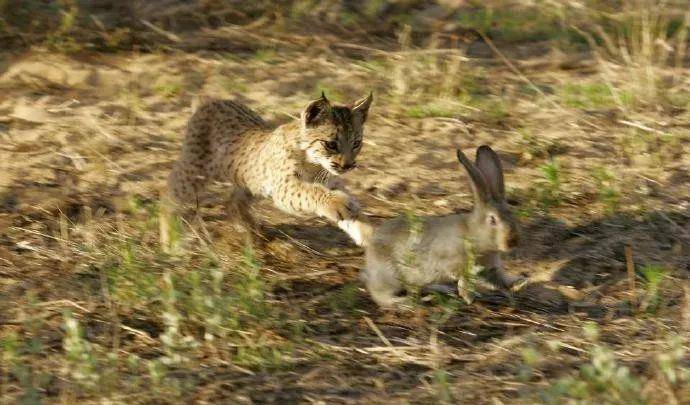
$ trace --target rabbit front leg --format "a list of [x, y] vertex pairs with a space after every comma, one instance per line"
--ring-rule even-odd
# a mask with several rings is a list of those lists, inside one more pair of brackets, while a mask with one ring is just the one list
[[505, 272], [503, 266], [500, 252], [490, 252], [480, 257], [479, 261], [485, 270], [481, 273], [482, 277], [493, 284], [502, 288], [509, 289], [523, 285], [528, 279], [524, 277], [511, 275]]

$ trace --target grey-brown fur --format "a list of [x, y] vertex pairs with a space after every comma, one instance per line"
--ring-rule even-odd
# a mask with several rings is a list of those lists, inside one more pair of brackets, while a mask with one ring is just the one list
[[427, 217], [403, 216], [386, 221], [375, 229], [366, 249], [366, 265], [361, 277], [375, 302], [383, 307], [392, 307], [406, 299], [396, 296], [408, 286], [419, 287], [458, 281], [467, 267], [469, 255], [466, 247], [471, 247], [478, 263], [486, 269], [494, 278], [493, 282], [505, 287], [513, 286], [520, 278], [509, 276], [502, 271], [501, 252], [507, 251], [518, 242], [518, 228], [505, 201], [502, 169], [497, 155], [486, 145], [477, 150], [477, 161], [473, 164], [459, 149], [456, 155], [470, 176], [475, 202], [472, 212], [442, 216]]
[[210, 181], [233, 183], [234, 188], [230, 195], [230, 208], [247, 222], [253, 223], [249, 210], [252, 198], [258, 196], [270, 198], [279, 209], [296, 214], [317, 214], [334, 222], [357, 217], [358, 206], [355, 200], [342, 191], [329, 186], [329, 179], [355, 167], [357, 155], [361, 149], [364, 123], [372, 100], [371, 95], [348, 106], [334, 106], [323, 96], [313, 101], [301, 113], [300, 119], [272, 129], [260, 116], [244, 105], [231, 101], [214, 101], [203, 105], [191, 116], [180, 157], [175, 163], [168, 180], [169, 195], [179, 202], [188, 203], [198, 202], [199, 195]]

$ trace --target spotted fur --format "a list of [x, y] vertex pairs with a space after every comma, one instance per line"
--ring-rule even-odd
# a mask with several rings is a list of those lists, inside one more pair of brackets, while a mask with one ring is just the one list
[[199, 195], [210, 181], [233, 183], [234, 190], [231, 194], [231, 205], [246, 221], [251, 221], [249, 210], [252, 198], [258, 196], [270, 198], [277, 207], [289, 213], [320, 215], [334, 222], [355, 218], [358, 213], [358, 206], [355, 200], [342, 191], [329, 188], [329, 179], [354, 168], [362, 145], [363, 127], [372, 99], [371, 95], [350, 105], [332, 105], [324, 95], [313, 101], [302, 111], [300, 119], [272, 129], [260, 116], [246, 106], [233, 101], [212, 101], [201, 106], [191, 117], [179, 159], [175, 163], [168, 179], [168, 188], [173, 199], [183, 203], [198, 203]]

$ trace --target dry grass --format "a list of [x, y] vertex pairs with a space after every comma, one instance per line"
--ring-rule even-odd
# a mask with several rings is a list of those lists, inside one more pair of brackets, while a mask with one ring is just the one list
[[[0, 395], [2, 403], [225, 403], [313, 402], [318, 403], [686, 403], [690, 398], [688, 343], [690, 227], [688, 73], [682, 12], [673, 4], [631, 3], [615, 14], [599, 2], [546, 8], [531, 3], [496, 1], [482, 7], [409, 1], [408, 8], [384, 1], [355, 12], [334, 1], [335, 8], [315, 7], [316, 2], [292, 2], [274, 13], [234, 8], [219, 0], [205, 15], [195, 2], [150, 22], [157, 30], [130, 27], [130, 41], [150, 50], [108, 53], [64, 47], [94, 43], [126, 26], [70, 30], [65, 27], [52, 40], [0, 25], [26, 41], [4, 60], [0, 82], [0, 191]], [[488, 290], [470, 306], [452, 297], [435, 297], [407, 312], [382, 312], [371, 302], [357, 281], [363, 253], [338, 230], [319, 220], [288, 217], [265, 204], [257, 208], [271, 241], [260, 251], [246, 247], [223, 212], [222, 186], [206, 199], [198, 216], [171, 217], [159, 209], [158, 192], [178, 151], [185, 123], [198, 96], [239, 98], [275, 122], [285, 122], [322, 89], [343, 101], [374, 90], [375, 100], [358, 169], [346, 181], [369, 214], [382, 218], [403, 213], [438, 214], [469, 206], [469, 189], [450, 151], [457, 139], [468, 149], [487, 142], [499, 152], [506, 168], [508, 194], [524, 226], [524, 242], [506, 261], [510, 272], [528, 274], [531, 282], [515, 295]], [[322, 21], [311, 28], [323, 34], [310, 39], [299, 21]], [[631, 32], [607, 21], [620, 21], [629, 15]], [[226, 25], [239, 12], [245, 25]], [[378, 28], [368, 21], [385, 18]]]
[[672, 103], [677, 100], [677, 91], [684, 95], [687, 90], [687, 85], [682, 74], [686, 58], [690, 14], [683, 7], [681, 3], [651, 0], [625, 0], [617, 10], [610, 7], [574, 8], [570, 17], [574, 21], [589, 21], [576, 30], [584, 36], [593, 51], [600, 68], [602, 81], [606, 84], [615, 103], [626, 112], [641, 106], [649, 107], [661, 103]]

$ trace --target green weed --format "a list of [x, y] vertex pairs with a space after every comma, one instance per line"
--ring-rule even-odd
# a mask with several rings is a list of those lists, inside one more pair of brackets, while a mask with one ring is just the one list
[[409, 228], [411, 234], [415, 236], [420, 236], [423, 230], [425, 222], [425, 218], [421, 216], [410, 210], [405, 210], [404, 217], [406, 222]]
[[522, 157], [528, 161], [538, 158], [544, 158], [549, 156], [554, 151], [556, 151], [561, 148], [557, 140], [544, 139], [543, 137], [535, 134], [532, 130], [525, 128], [518, 130], [520, 137], [518, 143], [522, 152]]
[[358, 25], [362, 20], [361, 16], [355, 12], [345, 11], [341, 11], [339, 14], [339, 21], [342, 26], [347, 27], [353, 27]]
[[519, 368], [518, 373], [519, 378], [524, 382], [528, 382], [533, 375], [534, 375], [534, 371], [538, 364], [541, 358], [541, 355], [534, 346], [530, 346], [525, 348], [521, 350], [522, 363]]
[[473, 301], [477, 282], [477, 275], [485, 269], [476, 263], [476, 256], [473, 244], [469, 239], [465, 238], [463, 241], [462, 251], [464, 251], [467, 258], [464, 266], [460, 269], [458, 269], [458, 280], [457, 284], [458, 290], [458, 295], [463, 298], [465, 302], [469, 304]]
[[333, 312], [350, 313], [357, 307], [359, 300], [359, 283], [348, 283], [339, 288], [335, 293], [328, 295], [327, 302], [330, 308]]
[[194, 337], [183, 333], [181, 323], [183, 320], [183, 316], [178, 307], [182, 292], [177, 289], [170, 272], [166, 272], [163, 277], [163, 284], [161, 293], [163, 306], [161, 315], [165, 329], [160, 338], [165, 356], [160, 359], [163, 364], [167, 366], [180, 364], [187, 359], [187, 353], [199, 344]]
[[320, 97], [323, 92], [329, 100], [341, 103], [346, 102], [347, 98], [344, 93], [337, 88], [322, 81], [319, 81], [315, 86], [313, 93], [316, 97]]
[[167, 98], [174, 98], [180, 95], [182, 91], [182, 85], [178, 83], [167, 82], [169, 83], [162, 83], [158, 84], [154, 87], [154, 91], [161, 96]]
[[604, 205], [606, 212], [610, 214], [617, 210], [620, 202], [621, 194], [616, 184], [616, 178], [610, 171], [610, 170], [604, 167], [598, 167], [593, 170], [593, 177], [595, 181], [597, 192], [597, 200]]
[[642, 404], [646, 402], [642, 396], [641, 384], [639, 380], [631, 374], [628, 368], [617, 363], [614, 352], [609, 347], [598, 343], [598, 328], [593, 322], [588, 322], [583, 329], [588, 339], [592, 343], [592, 347], [589, 351], [590, 361], [581, 366], [577, 374], [559, 379], [546, 390], [538, 395], [543, 402], [550, 404], [558, 404], [574, 400], [578, 403]]
[[268, 48], [266, 49], [260, 49], [256, 50], [253, 56], [253, 59], [259, 62], [270, 64], [276, 64], [279, 60], [277, 52], [273, 49]]
[[126, 120], [128, 125], [135, 125], [137, 121], [137, 118], [144, 108], [144, 103], [142, 99], [141, 89], [135, 84], [130, 84], [130, 85], [122, 89], [119, 95], [122, 103], [127, 110]]
[[101, 376], [99, 372], [96, 358], [91, 343], [84, 338], [82, 329], [77, 321], [71, 313], [67, 312], [63, 313], [64, 322], [63, 326], [65, 333], [63, 340], [63, 348], [65, 353], [66, 363], [66, 367], [69, 377], [80, 387], [87, 390], [94, 390], [100, 382]]
[[463, 302], [458, 297], [440, 293], [433, 293], [430, 302], [434, 304], [433, 309], [428, 318], [431, 323], [436, 327], [439, 328], [446, 324], [463, 306]]
[[444, 404], [450, 404], [455, 403], [451, 388], [451, 384], [448, 373], [446, 370], [440, 368], [433, 371], [432, 378], [437, 399], [439, 403]]
[[668, 349], [657, 355], [657, 364], [662, 375], [672, 389], [676, 394], [676, 398], [687, 398], [690, 393], [690, 369], [687, 364], [686, 350], [683, 344], [683, 338], [678, 335], [672, 335], [667, 340]]
[[244, 346], [238, 347], [235, 355], [232, 360], [240, 366], [265, 371], [280, 369], [286, 367], [286, 355], [289, 350], [289, 345], [282, 346], [269, 343], [263, 335], [259, 340], [248, 346]]
[[569, 83], [559, 88], [558, 93], [559, 97], [563, 100], [566, 106], [574, 108], [591, 110], [596, 109], [622, 107], [629, 107], [632, 103], [632, 96], [625, 92], [614, 93], [609, 85], [602, 83], [593, 83], [585, 84]]
[[4, 374], [2, 382], [3, 388], [7, 386], [8, 380], [11, 376], [17, 380], [22, 393], [17, 397], [19, 404], [40, 404], [46, 388], [55, 376], [41, 370], [38, 366], [43, 355], [45, 348], [42, 338], [42, 334], [45, 325], [37, 304], [37, 298], [32, 294], [28, 294], [27, 298], [28, 304], [22, 311], [22, 328], [24, 332], [20, 334], [13, 331], [6, 334], [0, 342], [2, 351], [2, 363], [0, 368]]
[[247, 84], [237, 79], [228, 77], [221, 78], [221, 84], [224, 90], [231, 93], [242, 93], [247, 92], [248, 88]]
[[439, 104], [428, 104], [424, 105], [416, 105], [408, 108], [404, 113], [405, 116], [411, 118], [445, 117], [454, 117], [458, 115], [458, 110], [450, 107]]
[[238, 273], [233, 281], [233, 289], [235, 296], [234, 304], [244, 315], [256, 322], [261, 322], [270, 318], [270, 308], [266, 300], [266, 287], [263, 280], [260, 276], [260, 271], [261, 267], [250, 248], [246, 248], [244, 254], [244, 259], [242, 265], [238, 268]]
[[531, 217], [535, 214], [536, 210], [536, 209], [533, 205], [525, 204], [520, 207], [516, 210], [515, 211], [515, 216], [519, 219], [527, 219]]
[[562, 170], [556, 161], [552, 159], [551, 161], [539, 167], [539, 169], [542, 175], [542, 179], [538, 183], [538, 200], [541, 207], [546, 210], [559, 204], [562, 198], [561, 194], [562, 180], [563, 175]]
[[665, 80], [670, 65], [681, 66], [686, 52], [690, 14], [681, 12], [665, 2], [654, 0], [623, 0], [616, 8], [612, 8], [605, 2], [590, 2], [584, 7], [575, 7], [571, 4], [565, 5], [566, 19], [572, 23], [594, 52], [599, 63], [600, 76], [609, 88], [616, 104], [624, 110], [642, 106], [652, 106], [666, 100], [665, 94], [673, 92], [678, 80]]
[[670, 272], [667, 268], [655, 265], [646, 265], [640, 270], [645, 290], [645, 295], [641, 303], [640, 309], [645, 312], [655, 313], [659, 310], [663, 301], [663, 298], [661, 289], [662, 283], [666, 278]]
[[139, 243], [135, 240], [129, 240], [121, 244], [116, 250], [116, 254], [105, 265], [105, 273], [107, 277], [110, 293], [122, 308], [128, 310], [139, 308], [145, 308], [157, 300], [160, 293], [160, 288], [158, 282], [158, 273], [152, 270], [145, 255], [140, 249]]
[[307, 17], [317, 4], [318, 2], [314, 0], [299, 0], [293, 2], [288, 11], [289, 18], [294, 21], [303, 21], [305, 17]]
[[552, 9], [544, 6], [540, 0], [532, 7], [525, 7], [504, 1], [500, 1], [488, 6], [478, 2], [481, 6], [458, 14], [458, 24], [464, 28], [477, 30], [497, 40], [505, 42], [522, 42], [556, 39], [572, 36], [571, 32], [563, 27], [560, 16]]
[[489, 123], [496, 124], [501, 123], [509, 117], [509, 112], [506, 103], [500, 98], [486, 98], [475, 104], [481, 111], [480, 115], [483, 120]]
[[373, 59], [359, 60], [354, 62], [354, 64], [362, 68], [372, 72], [385, 74], [388, 69], [390, 69], [390, 61], [383, 59], [375, 59], [371, 58]]
[[62, 53], [72, 53], [77, 52], [83, 49], [83, 45], [75, 39], [74, 32], [77, 27], [77, 20], [79, 16], [79, 8], [76, 1], [67, 1], [61, 2], [64, 8], [61, 8], [59, 12], [60, 18], [58, 27], [47, 35], [46, 40], [46, 45], [52, 49]]

